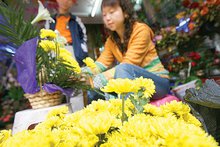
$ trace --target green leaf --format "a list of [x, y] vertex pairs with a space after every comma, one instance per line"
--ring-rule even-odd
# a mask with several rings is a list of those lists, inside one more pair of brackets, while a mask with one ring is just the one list
[[7, 5], [0, 1], [0, 13], [3, 18], [4, 22], [0, 23], [0, 34], [8, 39], [8, 42], [10, 42], [17, 46], [18, 47], [24, 42], [28, 40], [37, 36], [39, 31], [39, 29], [35, 26], [32, 25], [29, 21], [25, 20], [24, 15], [24, 9], [25, 11], [24, 5], [20, 2], [22, 1], [17, 1], [13, 3], [10, 3]]
[[140, 93], [139, 95], [137, 94], [133, 94], [135, 95], [130, 95], [129, 98], [134, 106], [136, 111], [136, 113], [142, 113], [144, 109], [143, 106], [147, 104], [148, 102], [149, 104], [150, 99], [148, 98], [143, 98], [143, 96], [140, 97]]
[[24, 97], [24, 93], [21, 87], [11, 87], [9, 90], [8, 95], [11, 99], [18, 100], [19, 100]]

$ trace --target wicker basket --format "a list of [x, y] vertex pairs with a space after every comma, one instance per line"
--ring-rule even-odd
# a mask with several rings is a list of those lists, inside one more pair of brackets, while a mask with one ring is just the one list
[[41, 91], [34, 94], [25, 94], [25, 96], [29, 101], [33, 109], [43, 108], [47, 107], [54, 106], [58, 105], [62, 103], [62, 93], [59, 91], [57, 91], [53, 93], [49, 93], [43, 90], [41, 90]]

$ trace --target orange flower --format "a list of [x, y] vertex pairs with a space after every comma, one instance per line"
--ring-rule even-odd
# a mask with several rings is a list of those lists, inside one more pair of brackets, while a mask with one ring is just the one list
[[169, 71], [173, 71], [171, 70], [173, 69], [171, 65], [167, 65], [169, 66], [167, 67]]
[[206, 0], [207, 4], [218, 4], [220, 1], [220, 0]]
[[178, 61], [178, 63], [180, 63], [185, 62], [185, 58], [184, 57], [180, 57]]
[[195, 20], [198, 16], [198, 12], [193, 12], [191, 16], [190, 17], [191, 20]]
[[191, 21], [188, 25], [189, 29], [192, 30], [195, 28], [195, 24], [192, 22]]
[[200, 12], [200, 13], [202, 16], [206, 15], [209, 11], [208, 7], [206, 6], [204, 6]]

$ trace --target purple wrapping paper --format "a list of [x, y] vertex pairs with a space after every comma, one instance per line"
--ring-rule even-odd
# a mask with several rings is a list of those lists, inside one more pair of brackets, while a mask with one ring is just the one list
[[[25, 93], [33, 94], [37, 92], [39, 92], [40, 88], [37, 84], [36, 75], [36, 58], [37, 40], [38, 42], [37, 37], [27, 41], [20, 46], [17, 50], [15, 54], [14, 60], [15, 60], [17, 71], [17, 79], [23, 89]], [[62, 92], [66, 95], [69, 96], [72, 94], [73, 90], [64, 90], [60, 87], [56, 85], [52, 84], [44, 84], [43, 87], [44, 90], [50, 93], [54, 92], [58, 90]]]
[[73, 92], [73, 89], [69, 88], [70, 89], [64, 89], [54, 84], [44, 84], [43, 87], [44, 90], [50, 93], [54, 92], [58, 90], [60, 91], [65, 95], [69, 97], [73, 94], [74, 90]]
[[20, 46], [17, 50], [15, 54], [14, 60], [15, 60], [17, 71], [17, 79], [26, 94], [27, 93], [33, 94], [39, 91], [38, 90], [38, 89], [36, 77], [36, 56], [37, 42], [37, 38], [33, 38], [33, 39], [27, 41]]

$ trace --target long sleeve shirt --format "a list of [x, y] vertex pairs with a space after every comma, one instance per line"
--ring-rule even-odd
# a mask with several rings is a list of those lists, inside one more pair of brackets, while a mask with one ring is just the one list
[[95, 74], [100, 73], [102, 73], [102, 77], [106, 80], [103, 81], [107, 82], [107, 80], [112, 79], [114, 76], [115, 71], [115, 67], [112, 67], [112, 65], [115, 61], [116, 60], [120, 63], [127, 63], [135, 65], [142, 67], [148, 71], [165, 78], [168, 78], [168, 72], [164, 67], [161, 62], [157, 54], [154, 43], [153, 42], [153, 38], [154, 34], [149, 26], [143, 23], [135, 22], [132, 33], [130, 39], [128, 43], [127, 50], [124, 54], [120, 51], [118, 47], [110, 37], [106, 40], [106, 42], [104, 46], [104, 50], [96, 61], [96, 62], [98, 69], [94, 70]]

